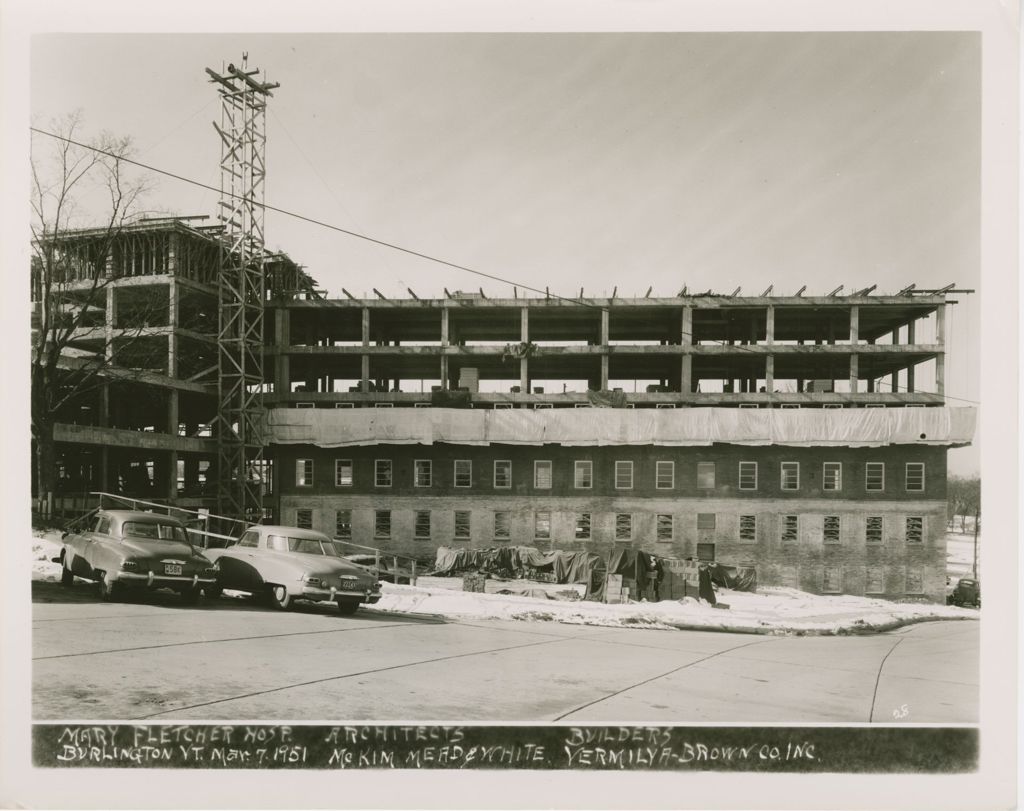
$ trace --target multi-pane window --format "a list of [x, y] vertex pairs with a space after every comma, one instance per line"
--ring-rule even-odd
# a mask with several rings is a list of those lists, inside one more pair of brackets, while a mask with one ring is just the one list
[[458, 539], [466, 540], [471, 538], [471, 512], [467, 510], [456, 510], [454, 516], [454, 537]]
[[715, 561], [715, 543], [704, 543], [698, 542], [696, 546], [697, 558], [702, 561]]
[[577, 513], [575, 523], [575, 538], [578, 540], [589, 540], [591, 537], [591, 513]]
[[497, 540], [508, 540], [510, 537], [510, 513], [506, 511], [499, 511], [494, 513], [494, 538]]
[[392, 460], [379, 459], [375, 461], [375, 487], [392, 487]]
[[739, 490], [757, 490], [758, 466], [756, 462], [739, 462]]
[[866, 577], [865, 594], [883, 594], [885, 591], [885, 567], [867, 567]]
[[534, 462], [534, 487], [538, 489], [550, 489], [552, 486], [552, 462], [548, 460], [538, 460]]
[[823, 523], [823, 543], [840, 543], [840, 531], [841, 525], [839, 516], [824, 516]]
[[511, 472], [512, 464], [510, 460], [496, 460], [494, 463], [493, 484], [494, 488], [503, 489], [511, 488]]
[[431, 536], [431, 512], [428, 510], [415, 512], [414, 531], [414, 537], [418, 539], [429, 539]]
[[865, 489], [870, 492], [879, 492], [884, 490], [885, 478], [885, 464], [880, 462], [867, 462], [865, 468]]
[[615, 489], [632, 489], [633, 485], [633, 461], [615, 461]]
[[925, 467], [924, 463], [906, 463], [905, 484], [907, 492], [923, 492], [925, 488]]
[[390, 539], [391, 535], [391, 511], [387, 510], [376, 510], [374, 518], [374, 537], [377, 539]]
[[842, 568], [839, 566], [824, 566], [822, 589], [823, 593], [840, 593], [842, 590]]
[[574, 487], [577, 489], [591, 489], [593, 485], [593, 465], [592, 461], [586, 460], [577, 460], [574, 464]]
[[314, 464], [312, 459], [296, 459], [296, 486], [305, 487], [311, 487], [313, 484], [313, 478]]
[[429, 460], [414, 460], [414, 487], [430, 487], [432, 483], [432, 462]]
[[670, 514], [658, 514], [656, 521], [656, 539], [659, 541], [671, 541], [673, 538], [673, 516]]
[[617, 513], [615, 517], [615, 540], [628, 540], [632, 538], [632, 514], [628, 513]]
[[798, 515], [783, 515], [782, 518], [780, 538], [782, 542], [796, 542], [798, 539]]
[[923, 518], [918, 516], [906, 516], [905, 527], [906, 541], [909, 543], [921, 543], [923, 539]]
[[546, 540], [551, 538], [551, 516], [550, 511], [536, 511], [535, 516], [534, 538], [541, 540]]
[[471, 486], [472, 482], [472, 460], [455, 460], [454, 465], [454, 486], [458, 488], [467, 488]]
[[878, 544], [882, 543], [883, 535], [883, 520], [881, 516], [868, 516], [866, 519], [865, 531], [867, 544]]
[[697, 513], [697, 529], [700, 530], [714, 531], [716, 528], [716, 514], [712, 513]]
[[836, 492], [842, 490], [842, 464], [838, 462], [825, 462], [823, 466], [822, 489], [825, 491]]
[[671, 461], [656, 461], [656, 489], [674, 489], [674, 481], [675, 463]]
[[335, 536], [342, 539], [351, 539], [352, 535], [352, 514], [350, 509], [337, 510], [336, 519]]
[[312, 509], [298, 509], [296, 515], [296, 526], [299, 528], [308, 529], [312, 529]]
[[906, 574], [906, 593], [916, 595], [923, 594], [924, 590], [923, 583], [923, 574], [921, 569], [917, 568], [908, 568]]
[[353, 464], [351, 459], [335, 459], [335, 485], [340, 487], [343, 486], [352, 486], [353, 482]]
[[798, 462], [781, 462], [781, 489], [788, 491], [799, 490], [799, 472], [800, 470]]
[[741, 541], [750, 542], [756, 541], [756, 515], [741, 515], [739, 526], [739, 537]]
[[698, 462], [697, 467], [697, 489], [715, 489], [715, 462]]

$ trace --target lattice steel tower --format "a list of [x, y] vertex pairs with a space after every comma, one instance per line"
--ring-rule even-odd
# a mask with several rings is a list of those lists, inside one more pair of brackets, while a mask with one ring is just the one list
[[223, 225], [221, 260], [219, 271], [218, 388], [218, 411], [215, 429], [218, 451], [218, 513], [255, 522], [262, 517], [263, 444], [261, 431], [263, 375], [262, 354], [265, 287], [264, 276], [264, 237], [265, 119], [267, 99], [278, 85], [259, 81], [259, 70], [247, 70], [247, 54], [243, 54], [241, 69], [229, 64], [221, 74], [206, 68], [222, 99], [221, 124], [213, 123], [221, 139], [221, 188], [218, 217]]

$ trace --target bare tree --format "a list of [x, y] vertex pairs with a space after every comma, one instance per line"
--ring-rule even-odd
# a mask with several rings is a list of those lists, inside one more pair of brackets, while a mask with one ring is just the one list
[[[35, 445], [38, 508], [45, 514], [51, 511], [56, 482], [56, 454], [54, 431], [61, 410], [103, 384], [106, 374], [128, 348], [132, 336], [112, 330], [107, 318], [107, 290], [117, 273], [112, 262], [116, 240], [137, 210], [146, 180], [130, 176], [122, 159], [130, 155], [131, 139], [102, 134], [89, 148], [76, 145], [82, 117], [77, 112], [52, 125], [57, 138], [34, 134], [31, 158], [32, 262], [31, 432]], [[93, 226], [83, 230], [79, 219], [79, 207], [102, 213], [90, 218]]]

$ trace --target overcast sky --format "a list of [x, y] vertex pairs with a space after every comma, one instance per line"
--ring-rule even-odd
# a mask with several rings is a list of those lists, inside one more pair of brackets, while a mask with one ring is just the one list
[[[249, 55], [249, 64], [279, 83], [267, 113], [267, 203], [535, 288], [576, 296], [578, 292], [674, 295], [682, 288], [759, 294], [772, 283], [778, 296], [808, 285], [808, 295], [877, 284], [880, 293], [909, 286], [978, 288], [980, 268], [980, 36], [968, 33], [635, 34], [47, 35], [32, 39], [31, 108], [37, 126], [80, 107], [88, 136], [102, 129], [133, 138], [138, 160], [218, 187], [219, 140], [210, 122], [219, 116], [219, 99], [204, 70]], [[440, 296], [443, 287], [512, 295], [506, 286], [271, 212], [266, 222], [267, 247], [288, 251], [335, 297], [342, 291]], [[966, 296], [950, 311], [947, 395], [978, 401], [979, 296]], [[160, 177], [146, 203], [170, 214], [214, 214], [217, 194]], [[977, 470], [977, 452], [951, 453], [953, 472]]]

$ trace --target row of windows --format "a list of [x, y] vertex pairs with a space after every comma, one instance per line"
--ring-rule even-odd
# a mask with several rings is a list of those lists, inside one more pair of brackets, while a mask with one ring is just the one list
[[[494, 511], [492, 515], [492, 535], [495, 540], [511, 539], [511, 511]], [[823, 516], [821, 540], [826, 544], [841, 544], [841, 516]], [[799, 540], [799, 515], [784, 515], [779, 517], [780, 539], [784, 544]], [[909, 544], [923, 543], [924, 524], [922, 516], [907, 516], [904, 520], [904, 540]], [[455, 510], [454, 515], [454, 538], [469, 540], [472, 535], [472, 512], [467, 510]], [[656, 514], [655, 539], [659, 541], [675, 540], [675, 517], [671, 514]], [[615, 513], [614, 536], [616, 540], [632, 540], [634, 529], [633, 513]], [[432, 535], [432, 510], [414, 511], [414, 538], [430, 539]], [[392, 510], [374, 510], [374, 538], [391, 539]], [[535, 540], [551, 540], [551, 511], [541, 510], [533, 513]], [[757, 542], [758, 515], [740, 515], [739, 520], [739, 541]], [[336, 510], [335, 536], [342, 539], [352, 539], [352, 510]], [[574, 536], [575, 540], [591, 540], [592, 513], [588, 512], [575, 513]], [[882, 516], [867, 516], [865, 520], [865, 543], [882, 544]], [[698, 513], [697, 518], [697, 532], [716, 530], [717, 516], [713, 513]], [[298, 509], [296, 525], [301, 528], [312, 528], [313, 516], [311, 509]]]
[[[844, 567], [838, 566], [824, 566], [822, 573], [822, 593], [842, 593], [844, 589], [844, 574], [859, 574], [860, 570], [855, 570], [844, 571]], [[870, 566], [864, 570], [865, 579], [864, 594], [886, 594], [886, 576], [889, 569], [879, 566]], [[907, 568], [905, 579], [905, 593], [913, 595], [924, 595], [924, 579], [923, 570], [918, 568]]]
[[[865, 466], [864, 489], [869, 492], [881, 492], [885, 490], [886, 462], [868, 462]], [[843, 462], [824, 462], [822, 469], [822, 490], [829, 492], [840, 492], [843, 487]], [[907, 462], [905, 466], [905, 488], [907, 492], [925, 492], [925, 464], [918, 462]], [[785, 491], [800, 490], [801, 462], [780, 462], [780, 487]], [[574, 463], [573, 483], [574, 489], [592, 489], [594, 480], [593, 461], [577, 459]], [[757, 491], [759, 462], [743, 461], [739, 463], [738, 482], [740, 491]], [[669, 491], [675, 487], [675, 461], [656, 461], [655, 466], [655, 488]], [[628, 490], [634, 487], [634, 461], [614, 461], [614, 489]], [[534, 464], [533, 485], [535, 489], [551, 489], [553, 485], [553, 465], [551, 460], [536, 460]], [[456, 488], [470, 488], [473, 482], [473, 460], [455, 460], [453, 464], [453, 483]], [[494, 460], [492, 481], [494, 489], [509, 489], [512, 483], [512, 462], [508, 460]], [[414, 487], [431, 487], [433, 483], [433, 460], [414, 460], [413, 483]], [[391, 487], [393, 483], [393, 462], [389, 459], [374, 460], [374, 483], [376, 487]], [[340, 487], [353, 486], [353, 459], [335, 459], [334, 485]], [[697, 489], [714, 489], [716, 480], [716, 462], [697, 462]], [[314, 459], [298, 459], [296, 463], [296, 486], [311, 487], [314, 483]]]

